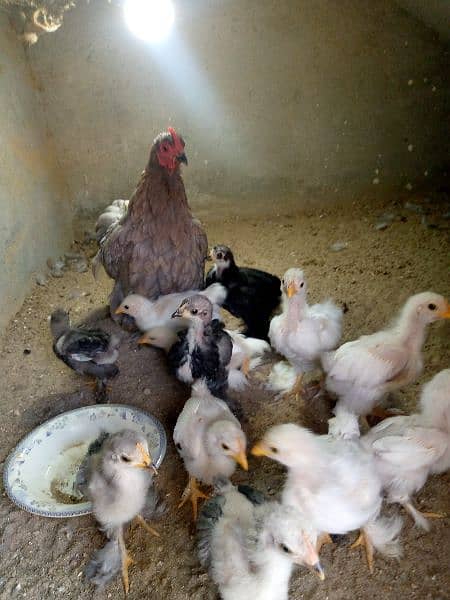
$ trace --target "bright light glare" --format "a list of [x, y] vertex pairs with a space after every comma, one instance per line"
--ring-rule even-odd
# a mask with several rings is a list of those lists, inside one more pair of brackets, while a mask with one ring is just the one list
[[154, 42], [160, 42], [168, 35], [174, 22], [175, 13], [171, 0], [126, 0], [124, 7], [124, 14], [127, 25], [136, 36], [145, 41]]

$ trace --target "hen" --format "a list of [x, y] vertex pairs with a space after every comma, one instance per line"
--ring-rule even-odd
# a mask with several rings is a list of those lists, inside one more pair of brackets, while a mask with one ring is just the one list
[[269, 273], [254, 268], [238, 267], [235, 262], [232, 251], [227, 246], [219, 245], [212, 249], [210, 255], [216, 265], [209, 270], [206, 279], [206, 284], [209, 285], [216, 282], [220, 283], [227, 288], [228, 294], [223, 306], [227, 310], [234, 316], [242, 319], [246, 326], [243, 333], [248, 336], [267, 340], [270, 319], [273, 312], [279, 305], [281, 293], [279, 278]]
[[305, 517], [291, 506], [284, 506], [277, 502], [266, 501], [262, 494], [250, 487], [241, 485], [236, 488], [228, 482], [218, 481], [218, 494], [203, 505], [198, 523], [197, 530], [199, 559], [204, 567], [208, 567], [212, 578], [219, 588], [222, 600], [288, 600], [289, 581], [295, 563], [315, 570], [320, 578], [324, 580], [324, 573], [317, 554], [315, 532]]
[[[285, 274], [282, 280], [283, 304], [283, 309], [281, 314], [274, 317], [270, 323], [269, 336], [271, 344], [277, 351], [288, 359], [296, 376], [296, 380], [292, 392], [301, 393], [301, 382], [304, 373], [315, 368], [320, 358], [322, 352], [334, 349], [340, 340], [342, 328], [342, 311], [331, 300], [309, 306], [307, 302], [307, 282], [301, 269], [291, 268]], [[286, 381], [287, 377], [282, 377], [284, 364], [277, 363], [272, 370], [269, 380], [272, 388], [278, 391], [287, 391], [291, 382]]]
[[396, 321], [391, 327], [373, 334], [362, 336], [358, 340], [345, 343], [335, 351], [322, 354], [322, 364], [326, 374], [326, 388], [338, 396], [335, 412], [345, 411], [360, 415], [367, 415], [387, 393], [413, 382], [420, 374], [423, 368], [421, 349], [424, 342], [427, 325], [439, 319], [450, 318], [450, 307], [446, 299], [439, 295], [431, 292], [423, 292], [410, 297], [402, 308]]
[[149, 160], [136, 189], [128, 204], [122, 203], [108, 209], [100, 217], [97, 230], [100, 248], [94, 263], [94, 267], [100, 263], [115, 283], [110, 299], [110, 307], [112, 316], [126, 295], [133, 292], [151, 299], [170, 293], [203, 288], [204, 264], [207, 253], [207, 238], [198, 221], [192, 217], [180, 171], [180, 162], [187, 163], [183, 139], [170, 127], [167, 131], [158, 135], [152, 146]]
[[216, 477], [230, 477], [234, 472], [238, 463], [244, 470], [248, 469], [246, 454], [246, 437], [239, 422], [233, 415], [225, 403], [211, 395], [204, 381], [198, 381], [192, 387], [192, 393], [190, 398], [185, 404], [178, 418], [174, 431], [173, 438], [178, 451], [184, 462], [185, 467], [189, 475], [189, 482], [183, 494], [181, 505], [190, 497], [195, 520], [197, 515], [197, 499], [206, 496], [198, 490], [197, 480], [205, 484], [212, 484]]
[[381, 422], [360, 439], [362, 444], [374, 454], [376, 467], [381, 479], [389, 502], [401, 504], [412, 516], [416, 524], [425, 529], [430, 529], [426, 517], [437, 517], [442, 516], [435, 513], [422, 513], [412, 505], [411, 496], [422, 488], [430, 473], [442, 473], [450, 468], [450, 369], [446, 369], [437, 374], [433, 379], [424, 386], [421, 397], [421, 412], [410, 416], [399, 416], [390, 418]]

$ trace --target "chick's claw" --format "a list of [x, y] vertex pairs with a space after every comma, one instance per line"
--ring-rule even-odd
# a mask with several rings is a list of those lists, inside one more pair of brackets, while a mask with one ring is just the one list
[[138, 523], [148, 532], [153, 535], [157, 537], [161, 537], [158, 531], [151, 527], [142, 516], [143, 515], [137, 515], [136, 520], [137, 518]]
[[364, 546], [369, 570], [372, 575], [374, 570], [373, 564], [374, 560], [374, 554], [373, 545], [364, 531], [361, 531], [357, 539], [350, 547], [352, 549], [356, 548], [360, 546]]
[[196, 479], [190, 476], [188, 484], [183, 492], [181, 500], [177, 508], [181, 508], [186, 502], [189, 498], [191, 501], [194, 521], [198, 520], [197, 519], [198, 511], [198, 499], [207, 499], [210, 497], [198, 488]]

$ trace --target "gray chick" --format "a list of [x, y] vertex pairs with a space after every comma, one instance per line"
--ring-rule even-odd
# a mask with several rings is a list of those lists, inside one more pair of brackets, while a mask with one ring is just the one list
[[203, 566], [208, 567], [212, 578], [218, 586], [223, 600], [247, 600], [252, 597], [261, 600], [287, 600], [289, 583], [294, 564], [307, 566], [315, 570], [322, 580], [324, 576], [316, 548], [317, 539], [316, 534], [302, 513], [290, 506], [284, 506], [278, 502], [268, 501], [258, 492], [248, 486], [233, 487], [230, 482], [220, 481], [217, 486], [219, 494], [206, 502], [202, 508], [197, 527], [199, 557]]
[[[106, 572], [106, 582], [117, 573], [118, 553], [125, 595], [129, 589], [128, 568], [132, 561], [127, 552], [123, 535], [123, 527], [135, 517], [150, 533], [159, 536], [157, 532], [147, 524], [141, 515], [143, 511], [154, 513], [147, 505], [149, 495], [156, 507], [156, 495], [151, 487], [153, 476], [156, 471], [149, 452], [146, 438], [138, 432], [130, 430], [125, 430], [103, 438], [100, 449], [90, 453], [87, 477], [87, 496], [91, 500], [94, 516], [111, 542], [115, 541], [117, 545], [107, 545], [92, 558], [92, 580], [97, 583], [96, 578], [103, 584], [103, 576]], [[88, 567], [87, 576], [91, 573]]]
[[71, 327], [70, 320], [68, 313], [60, 308], [51, 313], [50, 326], [53, 339], [53, 350], [56, 356], [77, 373], [93, 377], [95, 381], [96, 401], [101, 402], [106, 401], [107, 381], [120, 373], [116, 363], [118, 356], [118, 347], [120, 340], [119, 336], [111, 335], [100, 329], [94, 329], [83, 327]]

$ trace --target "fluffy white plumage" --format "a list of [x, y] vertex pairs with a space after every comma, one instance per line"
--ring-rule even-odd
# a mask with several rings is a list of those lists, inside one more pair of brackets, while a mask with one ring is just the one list
[[323, 579], [323, 572], [315, 549], [316, 541], [315, 533], [303, 515], [292, 507], [284, 506], [276, 502], [252, 503], [248, 497], [230, 485], [217, 500], [213, 498], [208, 504], [217, 503], [215, 517], [209, 537], [209, 546], [208, 550], [211, 576], [218, 586], [223, 600], [287, 600], [289, 582], [294, 564], [305, 565], [315, 568]]
[[[281, 314], [274, 317], [270, 323], [269, 334], [271, 345], [281, 354], [286, 357], [294, 369], [297, 376], [315, 368], [323, 351], [334, 349], [340, 340], [342, 329], [342, 310], [330, 300], [309, 306], [307, 302], [307, 283], [302, 270], [297, 268], [290, 268], [285, 274], [282, 280], [282, 290], [283, 296], [282, 303], [283, 309]], [[272, 388], [284, 391], [289, 384], [283, 382], [282, 369], [275, 369], [269, 381]], [[292, 371], [284, 370], [287, 379], [292, 380]]]
[[200, 294], [206, 296], [213, 305], [213, 318], [220, 318], [220, 307], [225, 300], [227, 293], [226, 288], [220, 284], [216, 283], [203, 290], [199, 291], [192, 290], [178, 293], [174, 293], [162, 296], [153, 301], [138, 294], [131, 294], [126, 297], [117, 309], [115, 313], [122, 314], [126, 314], [134, 318], [137, 326], [140, 330], [145, 332], [153, 328], [164, 326], [172, 330], [188, 327], [188, 321], [184, 319], [181, 323], [179, 319], [175, 321], [170, 317], [180, 305], [183, 300], [193, 295]]
[[217, 477], [229, 478], [234, 472], [238, 462], [246, 471], [248, 467], [246, 456], [246, 437], [239, 422], [225, 403], [211, 394], [203, 381], [198, 381], [193, 384], [191, 394], [179, 416], [173, 434], [174, 442], [190, 478], [186, 493], [194, 498], [193, 505], [195, 500], [196, 490], [196, 479], [205, 484], [212, 484]]
[[381, 552], [392, 556], [401, 553], [396, 538], [401, 528], [401, 519], [387, 520], [379, 516], [382, 501], [381, 490], [381, 481], [374, 467], [374, 461], [371, 453], [364, 449], [359, 440], [350, 440], [338, 439], [330, 435], [316, 435], [304, 428], [293, 424], [286, 424], [273, 427], [267, 431], [262, 440], [252, 449], [252, 453], [258, 456], [267, 456], [285, 465], [289, 469], [281, 501], [299, 509], [316, 529], [318, 534], [342, 534], [361, 528], [367, 545], [374, 547]]
[[391, 327], [371, 335], [362, 336], [358, 340], [345, 343], [336, 350], [322, 355], [322, 365], [327, 375], [326, 388], [338, 396], [337, 410], [343, 409], [359, 415], [367, 415], [386, 393], [414, 381], [421, 373], [423, 366], [421, 350], [425, 337], [426, 325], [441, 318], [450, 318], [450, 308], [446, 299], [439, 295], [431, 292], [425, 292], [410, 297], [403, 307], [398, 318]]
[[412, 515], [417, 525], [429, 530], [428, 520], [412, 505], [411, 496], [422, 488], [430, 473], [440, 473], [450, 468], [450, 368], [439, 373], [424, 386], [420, 400], [421, 412], [410, 416], [400, 416], [386, 419], [373, 428], [361, 438], [362, 444], [374, 455], [376, 468], [381, 480], [389, 502], [401, 504]]

